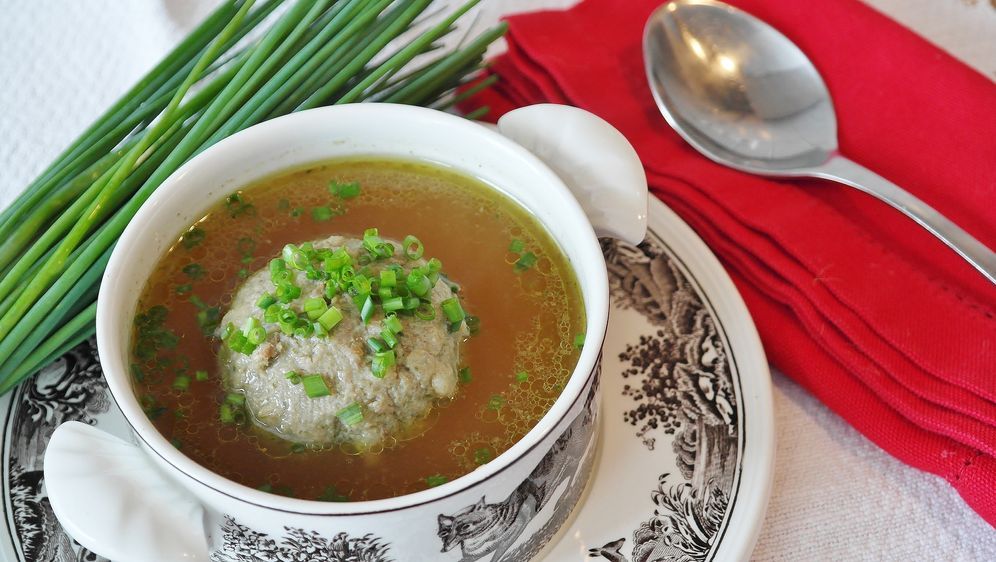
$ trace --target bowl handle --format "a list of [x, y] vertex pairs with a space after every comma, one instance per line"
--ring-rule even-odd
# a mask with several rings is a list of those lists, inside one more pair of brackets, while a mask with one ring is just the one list
[[598, 236], [606, 236], [637, 244], [644, 239], [647, 227], [648, 191], [646, 175], [636, 151], [623, 135], [610, 124], [594, 114], [575, 107], [555, 104], [540, 104], [523, 107], [506, 113], [496, 122], [499, 132], [533, 153], [558, 174], [584, 209]]
[[65, 530], [84, 547], [109, 559], [125, 561], [208, 560], [204, 509], [193, 497], [165, 475], [139, 447], [83, 423], [68, 422], [59, 426], [53, 433], [44, 457], [44, 479], [53, 511]]

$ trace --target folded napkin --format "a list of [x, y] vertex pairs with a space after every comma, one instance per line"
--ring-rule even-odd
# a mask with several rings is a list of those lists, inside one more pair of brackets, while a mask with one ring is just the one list
[[[546, 101], [572, 104], [596, 113], [620, 129], [636, 147], [647, 171], [653, 193], [683, 217], [719, 256], [741, 292], [758, 327], [769, 359], [886, 451], [911, 465], [946, 478], [984, 519], [996, 526], [996, 289], [956, 255], [903, 215], [857, 190], [818, 180], [778, 181], [745, 174], [714, 164], [688, 146], [668, 127], [656, 108], [644, 76], [641, 44], [644, 21], [661, 0], [587, 0], [569, 11], [537, 12], [509, 17], [509, 51], [494, 61], [489, 71], [501, 77], [497, 85], [474, 102], [491, 106], [493, 119], [513, 107]], [[854, 0], [833, 0], [817, 4], [771, 0], [732, 0], [734, 4], [766, 20], [796, 42], [823, 73], [837, 110], [841, 152], [901, 185], [942, 212], [990, 247], [996, 247], [996, 85], [894, 22]]]

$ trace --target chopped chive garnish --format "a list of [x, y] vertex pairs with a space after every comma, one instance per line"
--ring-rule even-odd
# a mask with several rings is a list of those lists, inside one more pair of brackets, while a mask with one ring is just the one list
[[245, 268], [243, 268], [238, 270], [237, 275], [240, 279], [244, 279], [248, 277], [249, 275], [249, 270]]
[[395, 334], [400, 334], [403, 330], [402, 325], [399, 318], [395, 315], [389, 315], [384, 318], [382, 323], [385, 328], [391, 330]]
[[474, 460], [475, 464], [479, 465], [483, 465], [493, 460], [494, 456], [494, 452], [490, 448], [486, 447], [475, 449], [474, 454]]
[[240, 256], [251, 256], [255, 250], [256, 246], [256, 242], [252, 238], [246, 237], [242, 237], [237, 242], [237, 248]]
[[435, 309], [429, 302], [423, 302], [418, 305], [414, 311], [416, 318], [426, 321], [434, 319], [436, 314]]
[[425, 480], [429, 488], [433, 488], [439, 486], [448, 482], [448, 478], [439, 474], [438, 474], [427, 477]]
[[183, 284], [176, 286], [175, 291], [176, 295], [184, 295], [190, 293], [193, 289], [192, 284], [186, 283], [188, 284]]
[[516, 271], [524, 271], [529, 269], [535, 265], [538, 260], [537, 256], [531, 252], [527, 252], [522, 254], [519, 259], [515, 263], [515, 267]]
[[225, 395], [225, 403], [229, 404], [233, 406], [243, 406], [246, 400], [244, 395], [236, 392], [231, 392]]
[[189, 388], [190, 384], [190, 376], [182, 374], [176, 376], [172, 384], [173, 389], [181, 391], [185, 391]]
[[480, 330], [480, 317], [472, 315], [467, 315], [465, 319], [470, 335], [473, 336], [478, 334]]
[[289, 324], [293, 325], [297, 319], [297, 315], [290, 308], [281, 310], [279, 314], [278, 321], [282, 324]]
[[308, 449], [304, 444], [300, 443], [294, 443], [290, 446], [290, 450], [292, 454], [299, 454], [304, 452]]
[[195, 281], [201, 278], [205, 275], [205, 270], [200, 264], [196, 263], [192, 263], [183, 267], [182, 272]]
[[282, 303], [287, 304], [301, 296], [301, 288], [295, 285], [286, 283], [278, 286], [276, 290], [276, 298]]
[[380, 339], [371, 337], [366, 340], [367, 345], [372, 353], [379, 353], [384, 351], [388, 348], [386, 344], [382, 341]]
[[221, 340], [227, 340], [230, 336], [236, 329], [235, 325], [230, 321], [226, 326], [221, 334]]
[[316, 207], [312, 209], [312, 218], [317, 222], [322, 222], [330, 220], [333, 216], [333, 212], [331, 208], [327, 207]]
[[255, 209], [253, 205], [245, 202], [241, 194], [237, 192], [230, 195], [227, 200], [226, 203], [230, 216], [234, 218], [244, 215], [253, 216], [256, 214]]
[[221, 422], [227, 424], [233, 423], [235, 421], [235, 417], [234, 412], [230, 404], [226, 403], [222, 403], [219, 408], [219, 417]]
[[580, 333], [575, 335], [574, 342], [574, 346], [579, 349], [581, 349], [585, 342], [585, 333]]
[[361, 406], [355, 402], [337, 412], [337, 416], [342, 423], [347, 426], [351, 426], [356, 424], [363, 420], [363, 412]]
[[295, 336], [304, 337], [311, 337], [314, 333], [314, 325], [308, 319], [300, 318], [294, 322], [292, 331]]
[[256, 302], [257, 307], [265, 310], [266, 309], [277, 302], [277, 299], [272, 294], [267, 292], [262, 295]]
[[267, 334], [265, 329], [256, 317], [250, 317], [247, 321], [243, 329], [243, 334], [249, 343], [255, 346], [257, 346], [265, 341]]
[[389, 269], [385, 269], [380, 272], [380, 287], [389, 287], [394, 288], [397, 284], [397, 280], [396, 271]]
[[421, 241], [416, 237], [412, 235], [407, 235], [404, 239], [402, 246], [405, 255], [408, 259], [413, 260], [421, 258], [424, 252], [424, 247]]
[[374, 311], [374, 302], [371, 296], [367, 295], [363, 300], [360, 309], [360, 314], [362, 322], [365, 324], [369, 323]]
[[400, 297], [395, 297], [384, 300], [381, 304], [384, 310], [388, 312], [392, 312], [400, 310], [404, 308], [404, 300]]
[[457, 297], [452, 297], [441, 302], [440, 306], [449, 323], [457, 323], [461, 321], [465, 318], [465, 314], [461, 306]]
[[313, 399], [316, 398], [330, 395], [331, 392], [324, 378], [319, 374], [301, 376], [301, 383], [304, 390], [308, 397]]
[[396, 364], [396, 358], [394, 350], [387, 350], [381, 352], [375, 353], [372, 361], [371, 370], [374, 376], [378, 378], [383, 378], [386, 374], [388, 369], [392, 366]]
[[291, 216], [295, 218], [300, 216], [304, 213], [304, 209], [300, 207], [295, 207], [290, 213]]
[[427, 265], [429, 272], [436, 273], [440, 272], [442, 268], [442, 264], [440, 260], [436, 258], [431, 258], [427, 263]]
[[432, 287], [432, 285], [427, 275], [424, 274], [420, 271], [413, 271], [406, 277], [406, 287], [410, 290], [412, 294], [419, 297], [423, 297], [428, 294]]
[[204, 334], [209, 336], [214, 333], [221, 319], [221, 314], [220, 307], [209, 307], [201, 301], [196, 296], [192, 296], [189, 300], [195, 304], [199, 309], [196, 318], [198, 324]]
[[513, 239], [508, 248], [510, 252], [516, 253], [520, 253], [524, 250], [525, 246], [523, 241], [517, 239]]
[[342, 312], [334, 306], [330, 306], [316, 321], [327, 331], [330, 331], [342, 320], [343, 316]]
[[358, 196], [361, 192], [360, 184], [356, 182], [344, 183], [340, 183], [335, 181], [331, 181], [328, 188], [331, 194], [343, 199], [350, 199]]
[[323, 298], [319, 297], [306, 299], [303, 306], [304, 313], [305, 312], [310, 320], [316, 320], [322, 316], [328, 309], [328, 306]]
[[335, 502], [346, 502], [350, 501], [348, 496], [339, 493], [335, 486], [328, 486], [317, 499], [318, 501]]
[[264, 321], [268, 323], [278, 323], [279, 321], [280, 315], [283, 309], [279, 304], [274, 303], [270, 305], [265, 309], [264, 314]]
[[524, 382], [529, 380], [529, 376], [528, 372], [524, 371], [519, 371], [521, 372], [516, 373], [515, 377], [517, 382]]
[[501, 409], [505, 405], [506, 400], [502, 395], [497, 394], [492, 396], [489, 400], [487, 407], [492, 410], [496, 411]]
[[290, 383], [295, 385], [300, 384], [302, 379], [300, 374], [295, 371], [290, 371], [285, 374], [285, 377]]
[[458, 378], [461, 383], [466, 384], [472, 381], [472, 375], [470, 367], [464, 367], [458, 370]]
[[256, 488], [257, 490], [268, 493], [272, 493], [273, 492], [273, 488], [271, 484], [267, 483], [262, 485], [261, 485]]
[[386, 343], [387, 347], [392, 349], [396, 346], [398, 342], [398, 338], [392, 331], [388, 329], [383, 329], [380, 334], [382, 340]]
[[207, 380], [209, 379], [209, 375], [207, 371], [201, 370], [197, 370], [195, 373], [195, 379], [202, 382]]
[[186, 249], [191, 249], [197, 246], [203, 241], [206, 235], [205, 231], [197, 227], [193, 227], [184, 234], [181, 239], [181, 245]]

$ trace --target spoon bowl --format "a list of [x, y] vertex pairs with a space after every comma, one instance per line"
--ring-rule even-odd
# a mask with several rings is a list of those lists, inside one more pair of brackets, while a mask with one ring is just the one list
[[654, 94], [668, 121], [684, 138], [701, 152], [723, 164], [747, 171], [783, 175], [798, 175], [798, 169], [824, 164], [837, 149], [836, 120], [829, 93], [819, 74], [806, 57], [791, 41], [772, 27], [758, 24], [757, 19], [718, 1], [672, 2], [656, 12], [646, 26], [644, 40], [647, 70]]
[[815, 177], [836, 181], [859, 189], [882, 200], [913, 219], [962, 256], [991, 282], [996, 284], [996, 254], [930, 206], [893, 183], [839, 154], [836, 119], [829, 90], [808, 57], [790, 40], [768, 24], [747, 13], [717, 0], [676, 0], [655, 10], [645, 25], [643, 45], [647, 77], [657, 105], [672, 128], [702, 154], [720, 164], [751, 173], [779, 177]]

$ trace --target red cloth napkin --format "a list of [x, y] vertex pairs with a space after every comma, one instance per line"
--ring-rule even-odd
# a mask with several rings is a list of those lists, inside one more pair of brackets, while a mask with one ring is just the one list
[[[718, 254], [743, 295], [759, 329], [769, 359], [881, 447], [908, 464], [944, 477], [984, 519], [996, 526], [996, 288], [934, 238], [899, 213], [856, 190], [821, 181], [775, 181], [733, 171], [701, 157], [667, 126], [654, 104], [644, 76], [641, 45], [643, 23], [661, 0], [588, 0], [568, 11], [539, 12], [509, 17], [509, 52], [494, 61], [490, 71], [502, 79], [475, 103], [491, 105], [493, 118], [514, 107], [545, 101], [573, 104], [598, 114], [620, 129], [639, 150], [654, 193], [683, 217]], [[820, 69], [835, 100], [842, 152], [911, 191], [992, 247], [996, 247], [996, 86], [924, 40], [855, 0], [833, 0], [817, 4], [771, 0], [732, 0], [734, 4], [771, 23], [798, 44]]]

